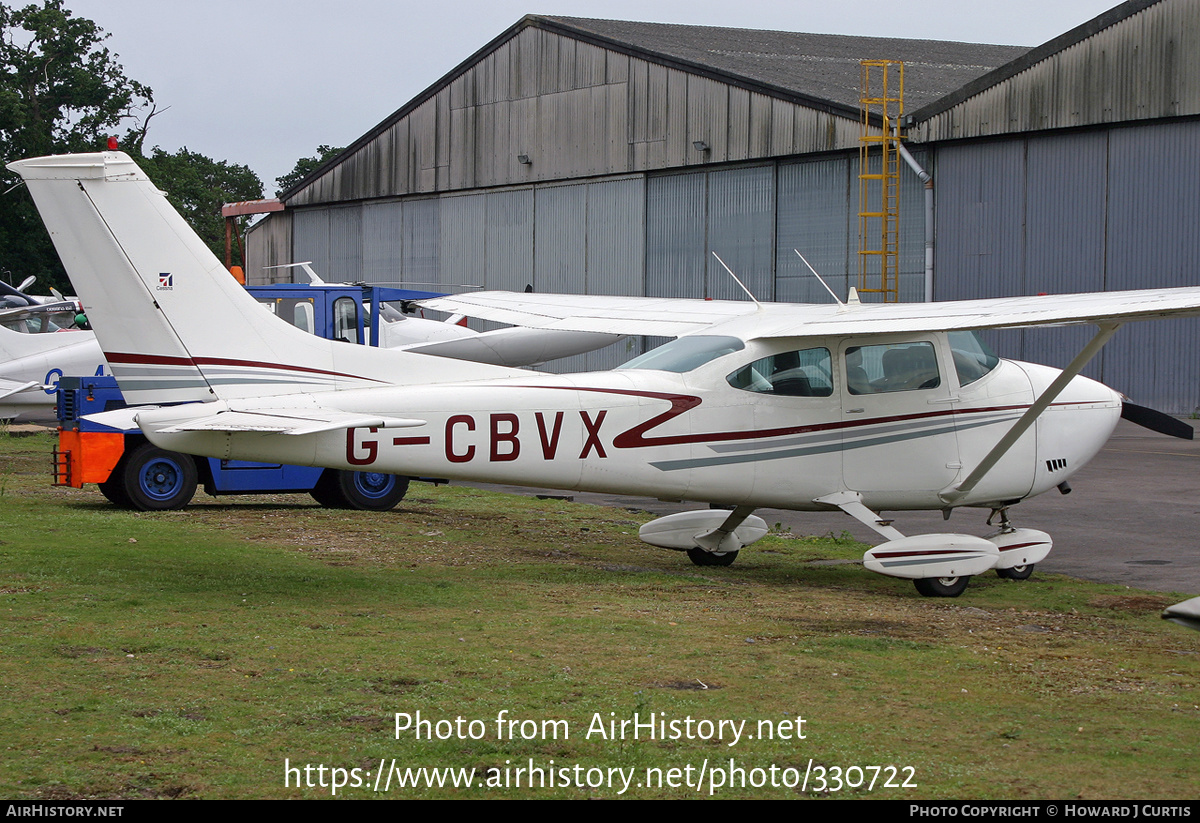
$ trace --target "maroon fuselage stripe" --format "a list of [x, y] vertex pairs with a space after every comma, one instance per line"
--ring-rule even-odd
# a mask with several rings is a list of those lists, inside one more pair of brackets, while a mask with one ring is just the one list
[[380, 383], [385, 382], [377, 379], [302, 366], [223, 358], [207, 358], [203, 357], [191, 358], [168, 356], [119, 353], [105, 353], [106, 360], [113, 363], [189, 366], [197, 367], [205, 365], [248, 367], [326, 375]]
[[[771, 429], [716, 432], [700, 434], [687, 434], [646, 437], [647, 432], [700, 405], [703, 400], [698, 396], [634, 390], [563, 386], [527, 386], [515, 387], [602, 393], [666, 400], [672, 404], [670, 409], [619, 434], [613, 440], [614, 447], [623, 449], [664, 445], [691, 444], [757, 439], [816, 432], [854, 429], [887, 423], [963, 415], [1028, 409], [1031, 404], [1022, 404], [954, 410], [943, 410], [860, 420], [832, 422]], [[1059, 402], [1053, 406], [1078, 405], [1071, 402]]]

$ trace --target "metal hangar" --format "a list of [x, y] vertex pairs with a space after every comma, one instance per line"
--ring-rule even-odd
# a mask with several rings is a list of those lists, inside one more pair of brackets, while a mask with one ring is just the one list
[[[1131, 0], [1036, 48], [537, 16], [526, 16], [282, 196], [286, 209], [259, 222], [248, 234], [248, 273], [253, 283], [287, 274], [264, 266], [309, 259], [327, 279], [390, 283], [480, 284], [495, 289], [740, 299], [744, 296], [709, 253], [716, 250], [762, 300], [825, 302], [829, 297], [792, 251], [798, 248], [841, 294], [859, 281], [860, 60], [904, 61], [904, 146], [933, 179], [932, 294], [939, 299], [1200, 284], [1194, 245], [1200, 223], [1200, 1]], [[1188, 320], [1125, 327], [1087, 371], [1139, 402], [1181, 414], [1200, 408], [1200, 329]], [[924, 184], [905, 167], [899, 171], [899, 299], [924, 300], [926, 277]], [[1081, 345], [1082, 330], [1046, 329], [995, 336], [996, 347], [1006, 355], [1062, 366]], [[630, 341], [564, 363], [571, 370], [612, 367], [638, 351], [646, 341]]]

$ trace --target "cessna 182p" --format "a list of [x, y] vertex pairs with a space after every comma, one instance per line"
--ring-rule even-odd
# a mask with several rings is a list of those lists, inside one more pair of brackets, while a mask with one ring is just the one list
[[[1048, 534], [1010, 525], [1008, 507], [1063, 484], [1103, 446], [1122, 414], [1122, 396], [1078, 373], [1123, 322], [1200, 313], [1200, 288], [995, 299], [933, 304], [782, 305], [751, 302], [481, 293], [432, 300], [429, 306], [534, 328], [670, 336], [676, 339], [614, 371], [548, 376], [499, 366], [331, 343], [278, 323], [262, 324], [259, 310], [135, 164], [121, 152], [28, 159], [8, 166], [25, 179], [128, 399], [133, 403], [182, 404], [104, 413], [138, 425], [159, 448], [211, 456], [640, 495], [733, 506], [667, 516], [642, 527], [644, 541], [686, 552], [699, 565], [724, 565], [767, 530], [755, 507], [845, 511], [885, 538], [863, 558], [871, 570], [915, 581], [922, 595], [957, 596], [971, 576], [993, 568], [1008, 577], [1024, 578], [1052, 547]], [[1095, 337], [1066, 370], [999, 359], [979, 340], [974, 329], [1067, 324], [1096, 324]], [[987, 537], [950, 533], [905, 536], [878, 512], [966, 507], [991, 510], [999, 528]], [[220, 324], [202, 307], [225, 306]], [[1156, 426], [1166, 417], [1140, 410]]]

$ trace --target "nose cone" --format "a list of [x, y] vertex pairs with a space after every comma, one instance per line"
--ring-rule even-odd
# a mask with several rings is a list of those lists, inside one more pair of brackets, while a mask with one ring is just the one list
[[[1082, 376], [1075, 376], [1041, 415], [1036, 424], [1036, 461], [1033, 494], [1044, 492], [1067, 480], [1099, 453], [1112, 434], [1121, 416], [1122, 401], [1119, 393], [1096, 381]], [[1053, 368], [1031, 364], [1021, 364], [1029, 377], [1035, 396], [1040, 395], [1061, 372]]]

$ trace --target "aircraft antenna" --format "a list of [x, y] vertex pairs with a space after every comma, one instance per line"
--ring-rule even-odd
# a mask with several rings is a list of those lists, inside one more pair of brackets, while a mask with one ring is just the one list
[[836, 294], [828, 285], [806, 258], [796, 249], [793, 250], [805, 264], [812, 273], [831, 295], [839, 305], [844, 307], [845, 304], [840, 300]]
[[756, 305], [757, 307], [762, 308], [761, 304], [753, 294], [737, 276], [732, 270], [719, 256], [714, 250], [712, 254], [721, 265]]

